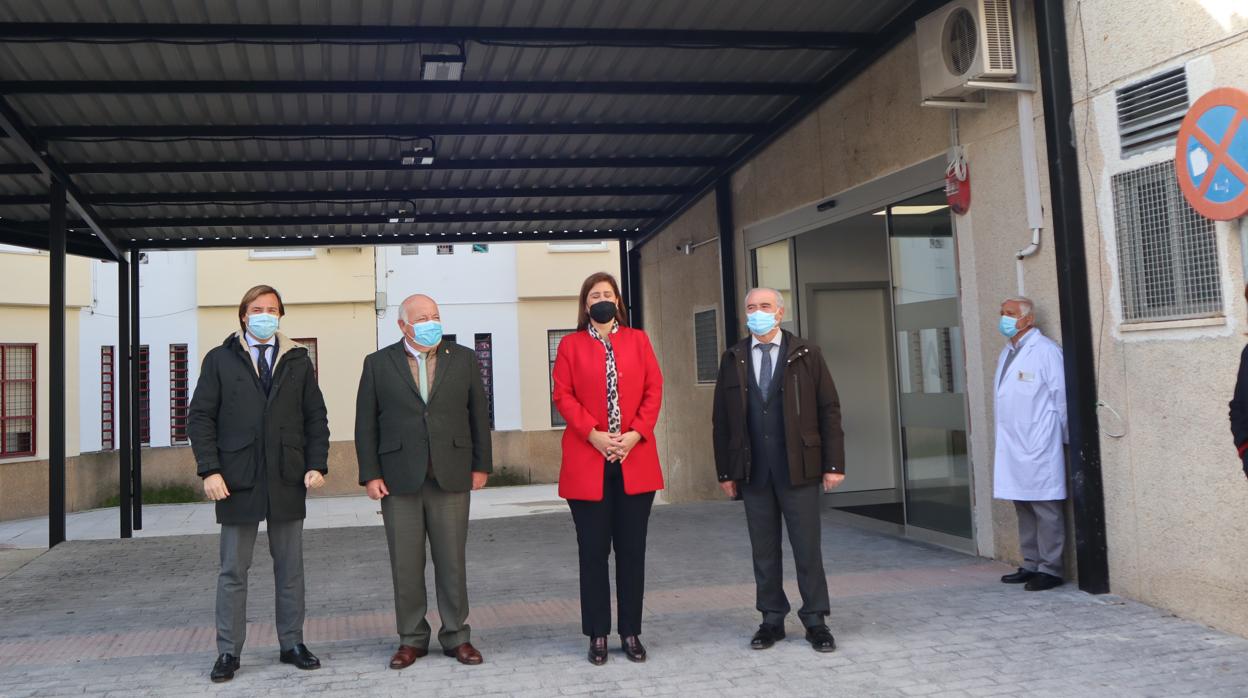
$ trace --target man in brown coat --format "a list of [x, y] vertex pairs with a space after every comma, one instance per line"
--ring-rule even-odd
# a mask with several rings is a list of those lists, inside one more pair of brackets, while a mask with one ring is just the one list
[[803, 603], [798, 615], [806, 630], [806, 639], [817, 652], [832, 652], [836, 644], [826, 621], [830, 606], [821, 548], [820, 488], [827, 492], [843, 483], [845, 469], [844, 444], [839, 402], [833, 381], [819, 348], [779, 326], [784, 316], [783, 296], [773, 289], [756, 288], [744, 298], [750, 335], [723, 354], [715, 389], [713, 415], [714, 450], [718, 479], [725, 495], [744, 498], [756, 580], [757, 606], [763, 621], [750, 643], [753, 649], [766, 649], [785, 636], [784, 620], [791, 608], [783, 589], [781, 525], [782, 515], [794, 553], [798, 584]]

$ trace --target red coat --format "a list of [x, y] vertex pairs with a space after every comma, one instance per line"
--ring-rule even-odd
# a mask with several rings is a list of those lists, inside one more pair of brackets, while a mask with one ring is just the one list
[[[603, 497], [604, 456], [587, 440], [591, 430], [608, 431], [606, 391], [606, 352], [601, 343], [585, 330], [566, 336], [560, 341], [553, 371], [555, 405], [568, 424], [562, 438], [562, 457], [558, 494], [565, 499], [600, 501]], [[636, 430], [642, 438], [622, 464], [625, 493], [636, 494], [661, 490], [664, 485], [654, 434], [662, 397], [662, 376], [655, 354], [645, 332], [621, 326], [611, 339], [616, 360], [622, 433]]]

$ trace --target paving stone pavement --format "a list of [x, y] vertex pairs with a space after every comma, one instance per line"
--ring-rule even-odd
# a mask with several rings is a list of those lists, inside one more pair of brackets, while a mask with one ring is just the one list
[[789, 621], [789, 638], [767, 652], [746, 647], [757, 622], [746, 528], [739, 503], [720, 502], [657, 507], [651, 523], [644, 639], [651, 653], [647, 664], [629, 664], [617, 649], [606, 667], [592, 667], [584, 660], [585, 640], [579, 633], [574, 529], [567, 512], [471, 522], [469, 577], [475, 643], [487, 657], [484, 666], [466, 668], [435, 652], [401, 673], [384, 667], [394, 647], [391, 586], [383, 535], [378, 527], [311, 530], [304, 535], [308, 599], [307, 642], [325, 665], [320, 671], [302, 672], [276, 662], [270, 565], [259, 540], [249, 610], [249, 639], [236, 680], [215, 686], [206, 678], [213, 659], [212, 607], [217, 551], [214, 535], [66, 543], [0, 579], [0, 696], [115, 695], [199, 696], [368, 695], [476, 696], [647, 695], [716, 696], [1104, 696], [1248, 696], [1248, 641], [1114, 596], [1091, 597], [1071, 588], [1033, 594], [996, 581], [1004, 565], [824, 520], [824, 545], [839, 651], [821, 656], [806, 646], [795, 618]]

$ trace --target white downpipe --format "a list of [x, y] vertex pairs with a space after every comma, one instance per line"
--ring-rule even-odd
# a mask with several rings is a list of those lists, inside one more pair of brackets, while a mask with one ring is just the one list
[[1035, 143], [1034, 116], [1032, 106], [1032, 94], [1027, 92], [1018, 92], [1017, 102], [1027, 224], [1031, 234], [1030, 243], [1016, 252], [1017, 287], [1019, 295], [1025, 295], [1023, 260], [1037, 253], [1040, 249], [1043, 218], [1040, 196], [1038, 165]]

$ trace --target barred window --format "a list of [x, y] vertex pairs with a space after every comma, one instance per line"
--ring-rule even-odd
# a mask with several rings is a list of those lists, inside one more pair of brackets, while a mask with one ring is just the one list
[[493, 366], [492, 357], [492, 333], [475, 333], [474, 338], [474, 348], [484, 388], [487, 396], [489, 411], [489, 419], [491, 428], [495, 427]]
[[113, 450], [115, 446], [115, 362], [114, 358], [115, 352], [114, 346], [101, 346], [101, 450]]
[[1216, 316], [1222, 313], [1222, 298], [1214, 223], [1200, 215], [1186, 202], [1178, 186], [1173, 161], [1168, 161], [1116, 175], [1112, 179], [1114, 200], [1123, 315], [1125, 322], [1132, 323]]
[[171, 445], [184, 445], [189, 443], [187, 428], [190, 395], [189, 382], [189, 360], [187, 344], [171, 344], [170, 349], [170, 376], [169, 380], [170, 426]]
[[35, 455], [35, 405], [36, 385], [35, 344], [0, 344], [0, 456]]
[[151, 413], [150, 378], [150, 354], [148, 345], [142, 345], [139, 349], [139, 363], [138, 374], [139, 388], [137, 404], [139, 427], [139, 440], [141, 445], [150, 445], [151, 441], [150, 417]]
[[567, 424], [563, 417], [556, 408], [553, 398], [553, 370], [557, 354], [558, 346], [562, 338], [577, 331], [573, 329], [565, 330], [548, 330], [548, 360], [550, 376], [550, 414], [552, 427], [563, 427]]

